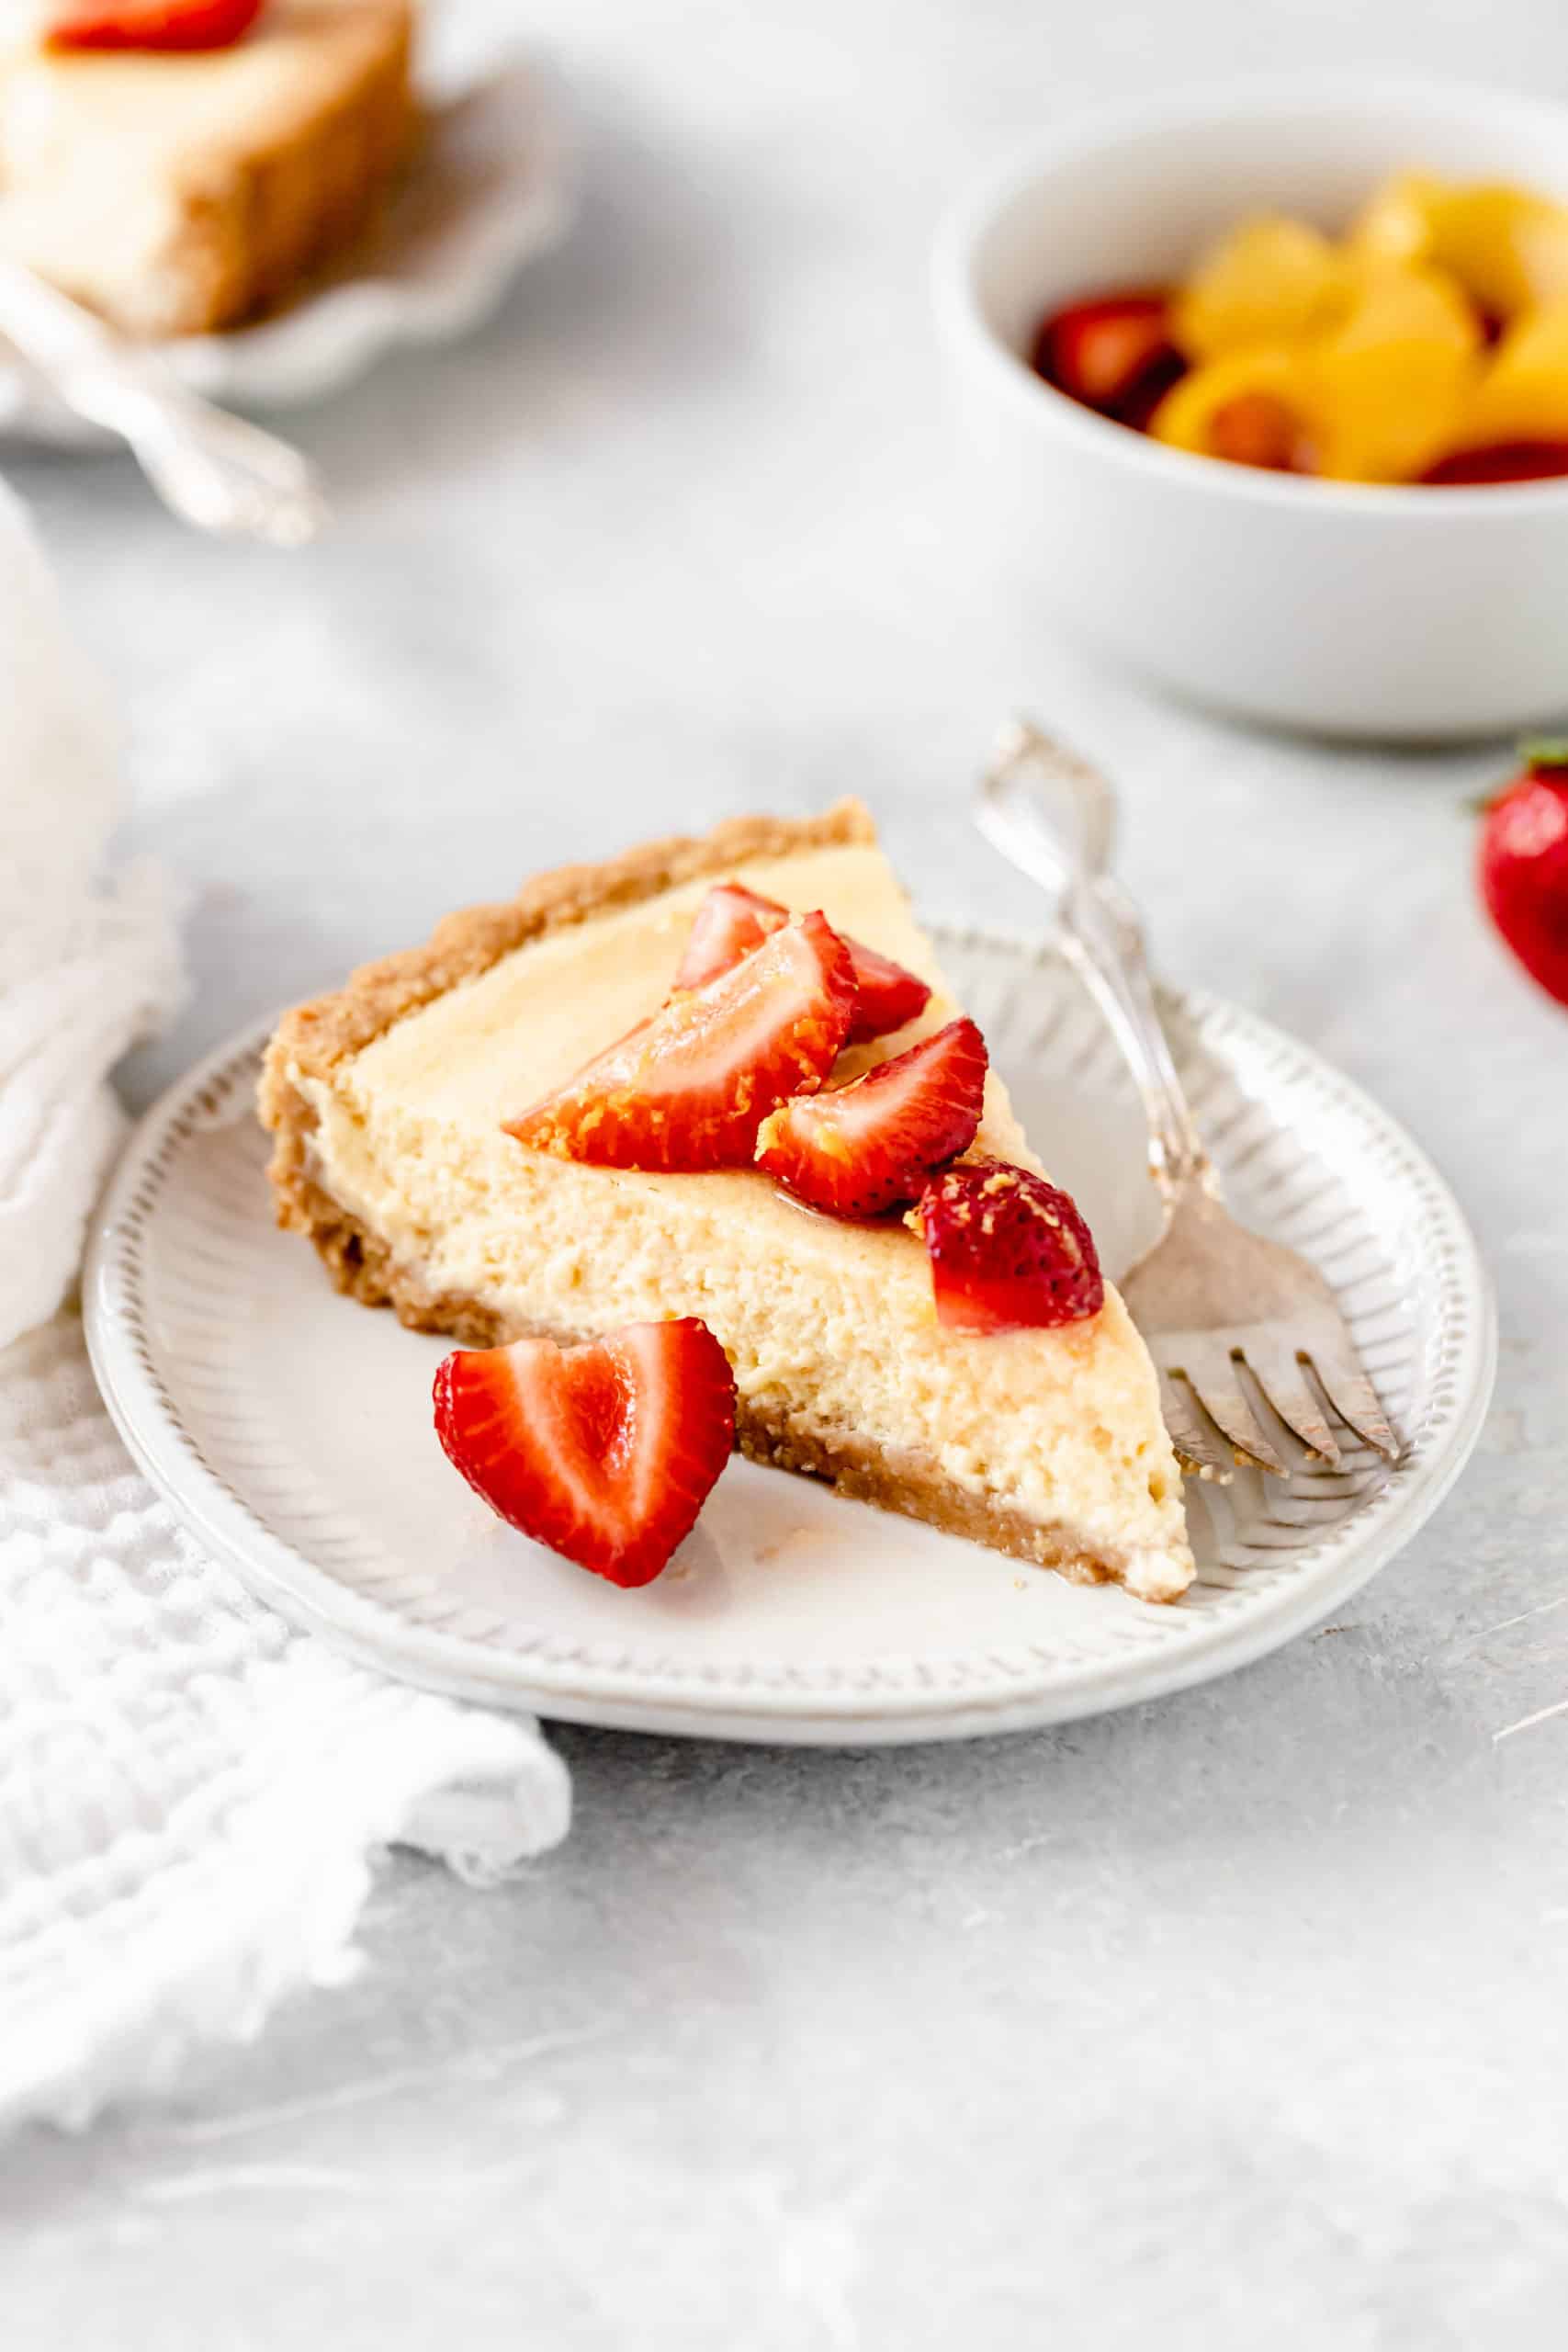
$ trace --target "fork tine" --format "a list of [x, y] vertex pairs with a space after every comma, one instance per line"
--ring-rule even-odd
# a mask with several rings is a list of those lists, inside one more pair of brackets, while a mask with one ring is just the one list
[[1272, 1408], [1294, 1433], [1313, 1451], [1337, 1469], [1341, 1460], [1338, 1447], [1317, 1398], [1304, 1376], [1295, 1350], [1278, 1340], [1262, 1341], [1249, 1336], [1244, 1358]]
[[1404, 1448], [1387, 1418], [1373, 1385], [1355, 1358], [1348, 1352], [1318, 1345], [1312, 1352], [1310, 1363], [1331, 1404], [1357, 1433], [1392, 1462], [1397, 1462]]
[[1162, 1414], [1174, 1447], [1182, 1458], [1221, 1483], [1229, 1483], [1235, 1466], [1233, 1449], [1202, 1412], [1187, 1384], [1159, 1367], [1158, 1376]]
[[1240, 1385], [1235, 1363], [1226, 1349], [1206, 1340], [1193, 1346], [1190, 1334], [1183, 1334], [1179, 1369], [1184, 1374], [1199, 1402], [1222, 1431], [1246, 1457], [1280, 1476], [1289, 1476], [1289, 1469], [1264, 1431]]

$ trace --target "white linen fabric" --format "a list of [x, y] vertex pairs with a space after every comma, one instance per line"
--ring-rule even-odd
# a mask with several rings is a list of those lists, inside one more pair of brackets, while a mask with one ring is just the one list
[[291, 1989], [342, 1981], [356, 1963], [351, 1941], [378, 1849], [397, 1841], [436, 1853], [470, 1884], [490, 1884], [566, 1834], [570, 1782], [535, 1725], [402, 1689], [288, 1628], [200, 1550], [131, 1464], [96, 1395], [71, 1295], [91, 1207], [124, 1131], [107, 1072], [175, 1005], [181, 983], [169, 894], [151, 869], [100, 876], [118, 799], [112, 729], [62, 624], [51, 576], [22, 513], [0, 486], [0, 2124], [36, 2114], [81, 2124], [108, 2099], [168, 2086], [198, 2041], [252, 2037]]

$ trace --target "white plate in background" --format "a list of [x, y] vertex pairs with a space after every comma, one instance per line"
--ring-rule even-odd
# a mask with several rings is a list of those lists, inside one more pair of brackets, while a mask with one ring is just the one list
[[[1489, 1285], [1462, 1213], [1399, 1125], [1309, 1051], [1261, 1021], [1212, 999], [1169, 996], [1164, 1009], [1196, 1113], [1239, 1214], [1317, 1259], [1410, 1445], [1400, 1469], [1267, 1480], [1247, 1472], [1223, 1492], [1188, 1482], [1198, 1581], [1177, 1607], [1152, 1607], [1110, 1587], [1087, 1589], [757, 1464], [731, 1463], [671, 1568], [651, 1588], [626, 1593], [570, 1565], [497, 1521], [446, 1464], [431, 1428], [430, 1379], [447, 1346], [335, 1295], [308, 1245], [275, 1229], [253, 1096], [264, 1028], [210, 1056], [149, 1113], [126, 1153], [97, 1222], [85, 1291], [87, 1334], [99, 1385], [131, 1450], [194, 1534], [288, 1616], [392, 1674], [468, 1698], [604, 1725], [817, 1745], [899, 1742], [1009, 1730], [1097, 1713], [1204, 1680], [1269, 1652], [1337, 1607], [1411, 1538], [1457, 1476], [1477, 1437], [1492, 1385], [1496, 1343]], [[1111, 1270], [1134, 1256], [1156, 1221], [1138, 1112], [1100, 1020], [1055, 954], [990, 932], [934, 932], [955, 992], [978, 1020], [1041, 1155], [1083, 1203]]]

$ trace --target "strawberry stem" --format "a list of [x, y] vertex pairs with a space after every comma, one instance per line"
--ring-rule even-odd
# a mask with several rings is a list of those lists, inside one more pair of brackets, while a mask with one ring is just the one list
[[1529, 738], [1519, 744], [1519, 755], [1525, 765], [1533, 770], [1568, 768], [1568, 736]]

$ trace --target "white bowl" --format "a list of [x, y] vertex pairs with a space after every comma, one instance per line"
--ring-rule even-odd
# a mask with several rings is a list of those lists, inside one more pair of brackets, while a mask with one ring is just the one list
[[1176, 692], [1254, 719], [1321, 732], [1425, 739], [1501, 731], [1568, 713], [1568, 482], [1450, 489], [1329, 484], [1261, 472], [1169, 449], [1077, 405], [1034, 375], [1025, 355], [1041, 314], [1082, 293], [1179, 277], [1205, 242], [1248, 211], [1273, 208], [1337, 228], [1391, 170], [1416, 165], [1458, 177], [1506, 177], [1568, 198], [1568, 107], [1460, 86], [1346, 80], [1334, 83], [1246, 83], [1118, 109], [1065, 127], [989, 176], [949, 218], [939, 238], [934, 286], [942, 334], [956, 370], [990, 514], [1009, 546], [1009, 569], [1060, 620]]

